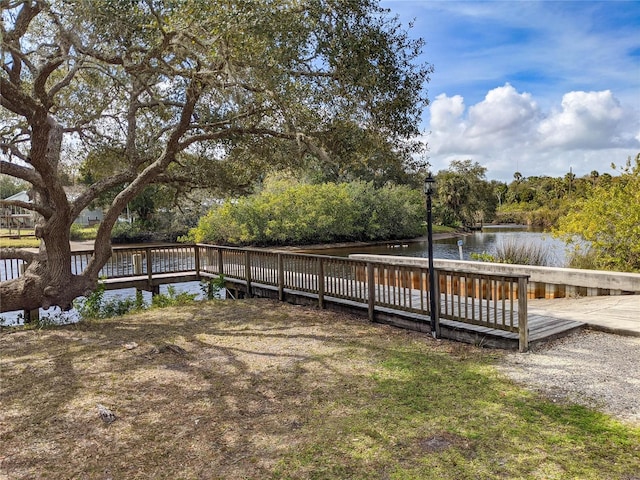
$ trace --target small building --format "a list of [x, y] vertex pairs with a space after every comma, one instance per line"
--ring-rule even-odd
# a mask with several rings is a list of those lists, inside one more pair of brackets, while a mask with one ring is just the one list
[[[0, 225], [4, 228], [12, 229], [13, 228], [33, 228], [35, 224], [36, 216], [35, 212], [24, 208], [13, 205], [4, 205], [0, 207]], [[18, 201], [28, 203], [32, 203], [32, 198], [27, 191], [22, 191], [6, 198], [5, 201]]]
[[[34, 212], [24, 208], [11, 205], [1, 206], [0, 215], [0, 225], [4, 228], [33, 228], [36, 222], [37, 214]], [[100, 209], [91, 209], [87, 208], [82, 211], [74, 223], [83, 226], [88, 226], [100, 223], [103, 219], [103, 211]], [[22, 191], [4, 199], [8, 201], [19, 201], [27, 203], [31, 203], [33, 200], [32, 196], [26, 191]]]

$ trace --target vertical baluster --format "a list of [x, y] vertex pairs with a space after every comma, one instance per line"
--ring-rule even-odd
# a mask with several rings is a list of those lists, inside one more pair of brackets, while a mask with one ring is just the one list
[[472, 321], [476, 321], [476, 311], [475, 307], [476, 291], [476, 278], [475, 276], [471, 276], [471, 317]]
[[425, 311], [424, 293], [426, 290], [425, 285], [426, 275], [423, 269], [421, 268], [419, 272], [419, 284], [420, 306], [420, 311], [423, 315]]
[[[516, 298], [515, 288], [517, 288], [517, 284], [514, 281], [514, 279], [510, 279], [510, 285], [511, 293], [510, 291], [509, 314], [509, 320], [511, 329], [515, 328], [514, 327], [514, 305]], [[518, 297], [523, 294], [523, 293], [518, 291], [517, 296]], [[528, 292], [524, 292], [525, 296]]]
[[450, 314], [455, 316], [455, 304], [454, 285], [456, 281], [457, 274], [453, 272], [449, 272], [446, 276], [446, 279], [444, 287], [445, 289], [445, 302], [450, 303]]
[[502, 319], [501, 317], [503, 327], [506, 327], [506, 311], [505, 313], [506, 299], [507, 294], [506, 285], [506, 280], [503, 276], [501, 279], [501, 292], [502, 296], [501, 301]]
[[466, 293], [467, 291], [467, 282], [466, 275], [460, 274], [460, 286], [458, 294], [459, 294], [458, 312], [461, 317], [462, 315], [463, 306], [465, 310], [465, 315], [466, 317], [467, 301]]
[[366, 270], [368, 290], [368, 315], [370, 321], [374, 321], [375, 317], [375, 291], [374, 268], [372, 262], [367, 262], [366, 266]]

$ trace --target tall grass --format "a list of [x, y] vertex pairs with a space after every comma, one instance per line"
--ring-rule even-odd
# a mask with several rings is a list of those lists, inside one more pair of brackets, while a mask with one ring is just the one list
[[496, 252], [493, 254], [481, 253], [483, 254], [472, 254], [471, 258], [475, 260], [490, 262], [523, 265], [548, 266], [552, 264], [553, 260], [553, 254], [548, 245], [540, 243], [526, 242], [526, 243], [512, 239], [505, 239], [496, 245]]
[[520, 242], [514, 239], [506, 239], [499, 243], [496, 248], [496, 258], [499, 263], [504, 263], [524, 265], [547, 266], [551, 264], [551, 252], [548, 246], [541, 243], [525, 242]]

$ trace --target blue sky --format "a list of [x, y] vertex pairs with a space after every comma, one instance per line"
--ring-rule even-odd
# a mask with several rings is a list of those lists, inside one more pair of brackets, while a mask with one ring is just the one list
[[413, 20], [412, 37], [422, 37], [426, 42], [422, 59], [436, 68], [427, 87], [431, 104], [423, 116], [424, 141], [428, 142], [430, 161], [434, 171], [447, 168], [452, 159], [473, 159], [487, 168], [487, 178], [510, 181], [517, 170], [525, 176], [542, 175], [561, 176], [572, 170], [578, 177], [593, 171], [615, 173], [610, 167], [612, 162], [619, 165], [640, 152], [640, 1], [484, 1], [384, 0], [382, 5], [398, 16], [405, 27]]

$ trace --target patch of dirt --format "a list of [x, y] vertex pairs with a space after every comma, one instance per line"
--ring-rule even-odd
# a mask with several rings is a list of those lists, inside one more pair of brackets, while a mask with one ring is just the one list
[[427, 453], [434, 453], [441, 452], [447, 449], [455, 446], [467, 449], [470, 447], [469, 442], [465, 439], [447, 432], [442, 432], [438, 434], [417, 440], [417, 447]]
[[[407, 338], [407, 332], [366, 322], [362, 318], [264, 300], [213, 302], [184, 307], [152, 310], [136, 315], [43, 330], [1, 331], [0, 336], [0, 399], [0, 478], [17, 479], [52, 478], [103, 479], [189, 478], [194, 479], [268, 478], [280, 459], [310, 437], [309, 419], [317, 405], [324, 404], [347, 386], [365, 384], [363, 375], [386, 347]], [[437, 343], [426, 335], [424, 341]]]

